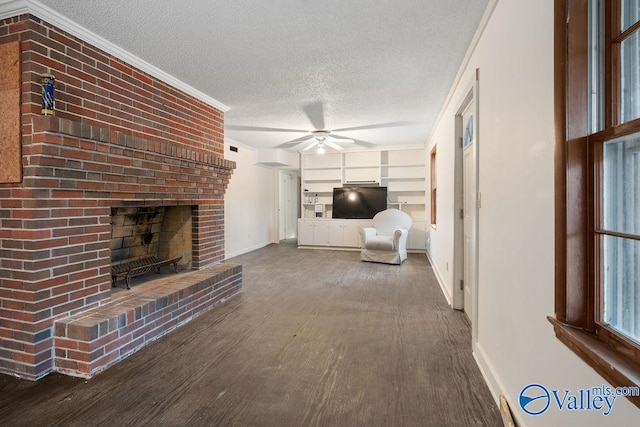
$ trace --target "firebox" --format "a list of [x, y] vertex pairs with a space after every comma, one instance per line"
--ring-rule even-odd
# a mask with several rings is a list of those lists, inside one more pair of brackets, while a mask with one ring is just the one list
[[190, 269], [192, 265], [192, 206], [153, 206], [149, 207], [123, 207], [111, 209], [111, 236], [110, 245], [112, 266], [137, 260], [147, 257], [154, 257], [159, 260], [180, 258], [179, 266], [183, 269]]
[[144, 207], [124, 207], [111, 209], [111, 239], [110, 243], [111, 255], [111, 270], [113, 287], [119, 290], [118, 279], [123, 278], [128, 290], [132, 278], [153, 272], [160, 273], [163, 267], [172, 265], [174, 271], [178, 273], [178, 264], [182, 270], [192, 268], [192, 206], [146, 206]]

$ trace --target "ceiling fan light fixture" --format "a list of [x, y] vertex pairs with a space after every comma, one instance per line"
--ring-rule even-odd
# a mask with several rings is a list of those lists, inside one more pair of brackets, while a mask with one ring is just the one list
[[321, 141], [323, 141], [329, 136], [331, 132], [328, 130], [315, 130], [310, 133], [315, 137], [315, 138]]
[[340, 144], [349, 143], [354, 143], [354, 140], [341, 136], [333, 135], [331, 130], [324, 129], [315, 129], [317, 130], [308, 131], [307, 135], [303, 137], [295, 139], [282, 145], [296, 145], [305, 141], [312, 141], [304, 148], [301, 151], [305, 152], [317, 148], [317, 153], [324, 153], [327, 148], [342, 152], [343, 148]]

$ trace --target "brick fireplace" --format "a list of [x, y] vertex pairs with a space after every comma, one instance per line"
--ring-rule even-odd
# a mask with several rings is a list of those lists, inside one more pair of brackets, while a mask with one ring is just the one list
[[[0, 372], [36, 380], [54, 370], [89, 376], [240, 290], [242, 269], [238, 266], [224, 267], [224, 193], [236, 164], [223, 158], [223, 112], [28, 14], [0, 21], [0, 42], [5, 62], [17, 57], [20, 107], [14, 116], [19, 130], [17, 146], [7, 138], [0, 138], [0, 151], [16, 154], [17, 162], [2, 166], [17, 169], [18, 179], [4, 179], [0, 186]], [[195, 270], [178, 281], [162, 276], [163, 285], [154, 287], [152, 300], [140, 289], [127, 290], [140, 305], [134, 306], [112, 296], [110, 265], [139, 255], [142, 250], [152, 251], [161, 258], [180, 252], [182, 269]], [[40, 77], [44, 74], [56, 75], [56, 116], [42, 116]], [[127, 218], [144, 215], [163, 217], [163, 225], [147, 224], [148, 230], [138, 235], [124, 235]], [[4, 67], [2, 81], [12, 80]], [[1, 119], [13, 120], [11, 113]], [[168, 245], [168, 236], [177, 240]]]

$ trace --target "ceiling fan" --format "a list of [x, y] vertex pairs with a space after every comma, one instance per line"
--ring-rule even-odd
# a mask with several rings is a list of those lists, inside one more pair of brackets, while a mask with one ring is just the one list
[[310, 142], [300, 151], [308, 151], [314, 148], [318, 148], [318, 152], [323, 152], [327, 147], [337, 151], [341, 151], [345, 149], [339, 144], [356, 144], [363, 147], [372, 147], [376, 145], [372, 143], [343, 136], [334, 133], [341, 132], [375, 129], [402, 126], [409, 126], [419, 124], [416, 122], [394, 122], [382, 123], [351, 127], [329, 130], [325, 128], [324, 113], [324, 107], [322, 102], [314, 102], [303, 106], [303, 110], [314, 128], [313, 130], [278, 128], [237, 125], [226, 125], [226, 129], [241, 131], [271, 132], [294, 133], [305, 133], [306, 135], [287, 141], [276, 146], [278, 148], [289, 149], [306, 142]]
[[337, 143], [355, 143], [353, 139], [342, 137], [337, 138], [331, 134], [331, 131], [322, 129], [322, 130], [312, 130], [309, 135], [296, 141], [296, 145], [310, 139], [314, 139], [311, 143], [305, 147], [302, 151], [307, 151], [317, 147], [319, 153], [323, 153], [325, 150], [325, 146], [329, 147], [337, 151], [341, 151], [344, 149]]
[[287, 141], [276, 146], [275, 148], [290, 149], [306, 142], [309, 143], [301, 151], [309, 151], [315, 147], [321, 152], [327, 148], [339, 151], [345, 150], [340, 144], [354, 144], [363, 147], [370, 148], [376, 146], [373, 143], [339, 135], [334, 132], [363, 130], [415, 125], [417, 123], [411, 122], [392, 122], [388, 123], [384, 123], [336, 129], [332, 131], [327, 129], [317, 129], [311, 130], [280, 128], [262, 127], [239, 125], [225, 125], [226, 129], [237, 131], [268, 132], [291, 133], [305, 133], [306, 135]]

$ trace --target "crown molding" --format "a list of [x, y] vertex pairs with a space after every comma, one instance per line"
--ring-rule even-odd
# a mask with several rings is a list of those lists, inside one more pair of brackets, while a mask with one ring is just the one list
[[230, 107], [209, 96], [145, 61], [74, 22], [59, 13], [35, 0], [0, 0], [0, 20], [6, 19], [25, 14], [31, 14], [90, 44], [142, 71], [178, 89], [223, 112], [229, 111]]
[[426, 141], [427, 146], [431, 145], [431, 142], [436, 130], [440, 123], [448, 106], [452, 100], [454, 95], [462, 81], [468, 66], [478, 44], [500, 0], [489, 0], [487, 6], [469, 46], [461, 64], [458, 69], [457, 74], [439, 113], [431, 129], [431, 131]]

